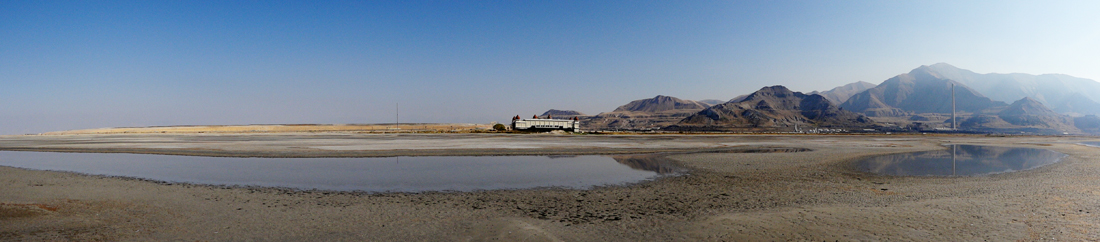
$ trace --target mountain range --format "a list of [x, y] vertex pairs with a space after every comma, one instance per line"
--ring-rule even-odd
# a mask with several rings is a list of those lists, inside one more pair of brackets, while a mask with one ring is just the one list
[[1100, 133], [1100, 102], [1100, 83], [1092, 80], [1057, 74], [1032, 75], [1026, 74], [979, 74], [943, 63], [922, 66], [888, 79], [877, 85], [865, 82], [855, 82], [824, 91], [816, 91], [808, 93], [794, 92], [783, 86], [768, 86], [750, 94], [739, 95], [725, 102], [714, 99], [695, 101], [660, 95], [653, 98], [636, 100], [608, 112], [592, 116], [581, 116], [582, 126], [593, 130], [662, 130], [719, 131], [791, 131], [818, 128], [891, 130], [896, 131], [930, 131], [951, 128], [952, 98], [954, 93], [954, 109], [958, 115], [958, 129], [979, 132], [1063, 134], [1072, 133]]
[[1004, 102], [994, 101], [958, 82], [945, 78], [931, 70], [928, 66], [921, 66], [908, 73], [895, 76], [872, 88], [854, 95], [840, 106], [850, 111], [862, 113], [869, 116], [899, 116], [917, 113], [952, 113], [952, 90], [953, 88], [956, 101], [955, 108], [959, 111], [976, 113], [991, 108], [1007, 106]]
[[684, 119], [675, 125], [666, 128], [670, 130], [711, 130], [734, 131], [748, 130], [759, 131], [794, 131], [800, 126], [807, 129], [817, 127], [825, 128], [832, 127], [842, 128], [869, 127], [874, 122], [861, 115], [843, 110], [821, 95], [815, 94], [806, 94], [791, 91], [783, 86], [770, 86], [761, 89], [747, 96], [738, 102], [729, 102], [713, 106], [705, 109]]
[[1028, 97], [1042, 103], [1056, 112], [1078, 114], [1100, 114], [1100, 103], [1095, 101], [1100, 99], [1100, 83], [1093, 80], [1058, 74], [1052, 74], [1034, 75], [1018, 73], [1004, 74], [993, 73], [987, 74], [980, 74], [967, 70], [958, 68], [945, 63], [938, 63], [926, 67], [931, 71], [944, 78], [956, 81], [987, 95], [993, 100], [1007, 102], [1013, 101]]

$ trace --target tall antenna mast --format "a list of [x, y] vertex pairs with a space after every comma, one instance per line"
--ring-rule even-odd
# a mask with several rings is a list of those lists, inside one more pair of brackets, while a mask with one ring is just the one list
[[396, 115], [395, 117], [396, 129], [400, 130], [399, 113], [399, 103], [396, 103], [395, 108], [396, 106]]
[[952, 129], [956, 131], [957, 131], [956, 107], [955, 96], [955, 85], [953, 82], [951, 85], [952, 109]]

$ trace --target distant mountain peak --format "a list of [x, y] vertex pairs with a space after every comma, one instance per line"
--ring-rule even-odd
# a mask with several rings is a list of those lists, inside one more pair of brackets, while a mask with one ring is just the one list
[[824, 97], [830, 101], [838, 105], [844, 102], [852, 96], [863, 91], [876, 87], [876, 85], [874, 84], [862, 81], [851, 83], [841, 86], [825, 91], [821, 92], [815, 91], [808, 94], [818, 94]]
[[907, 74], [912, 76], [917, 79], [946, 79], [942, 75], [931, 67], [929, 66], [923, 65], [919, 67], [912, 70]]
[[1029, 97], [1025, 97], [1014, 102], [1004, 110], [998, 113], [1000, 116], [1023, 115], [1030, 115], [1053, 116], [1058, 116], [1061, 115], [1051, 110], [1040, 102]]
[[856, 82], [847, 84], [841, 87], [847, 86], [860, 85], [864, 85], [864, 86], [868, 85], [873, 87], [875, 84], [869, 82], [863, 81], [858, 81]]
[[770, 86], [764, 87], [745, 98], [745, 100], [752, 100], [758, 97], [775, 97], [784, 98], [790, 96], [794, 96], [796, 93], [781, 85], [776, 85], [774, 86]]
[[695, 109], [703, 109], [710, 106], [699, 102], [690, 100], [685, 100], [669, 96], [658, 95], [653, 98], [637, 100], [633, 101], [614, 110], [617, 112], [625, 111], [642, 112], [657, 112], [674, 110]]
[[613, 111], [581, 118], [582, 126], [587, 128], [609, 130], [653, 130], [673, 124], [692, 114], [704, 109], [710, 105], [696, 101], [686, 100], [664, 95], [657, 95], [651, 98], [635, 100], [627, 104], [620, 106]]
[[551, 116], [566, 117], [581, 116], [585, 116], [585, 114], [577, 111], [571, 110], [564, 110], [550, 109], [542, 114], [541, 116]]
[[1080, 132], [1073, 126], [1073, 120], [1067, 116], [1056, 113], [1048, 108], [1039, 101], [1026, 97], [1014, 102], [1006, 108], [997, 114], [998, 118], [1012, 125], [1027, 127], [1055, 129], [1054, 133], [1067, 132]]
[[947, 63], [941, 62], [930, 65], [927, 66], [934, 69], [951, 69], [962, 70], [960, 69]]

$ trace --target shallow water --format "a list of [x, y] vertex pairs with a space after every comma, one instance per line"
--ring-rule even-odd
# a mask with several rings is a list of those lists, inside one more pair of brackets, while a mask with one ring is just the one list
[[1031, 169], [1058, 162], [1067, 155], [1046, 149], [964, 145], [949, 145], [947, 150], [942, 150], [897, 154], [879, 156], [867, 158], [856, 162], [857, 167], [862, 171], [884, 175], [901, 176], [976, 176], [1017, 171]]
[[1100, 142], [1081, 142], [1080, 144], [1086, 145], [1087, 146], [1096, 147], [1100, 147]]
[[237, 158], [128, 154], [23, 152], [0, 151], [0, 165], [39, 170], [67, 171], [87, 174], [132, 177], [171, 182], [224, 185], [256, 186], [347, 191], [387, 192], [462, 191], [548, 187], [562, 187], [586, 190], [594, 186], [624, 184], [648, 180], [662, 176], [679, 174], [680, 170], [663, 158], [650, 155], [620, 156], [448, 156], [369, 158]]

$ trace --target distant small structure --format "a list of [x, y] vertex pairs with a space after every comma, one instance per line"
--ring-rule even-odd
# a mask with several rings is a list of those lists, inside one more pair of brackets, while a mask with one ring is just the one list
[[513, 130], [519, 131], [536, 132], [546, 132], [556, 130], [560, 130], [572, 132], [580, 132], [579, 123], [580, 123], [579, 118], [575, 117], [571, 119], [554, 119], [549, 115], [540, 118], [538, 115], [534, 115], [531, 119], [522, 119], [517, 115], [513, 117], [511, 125]]

